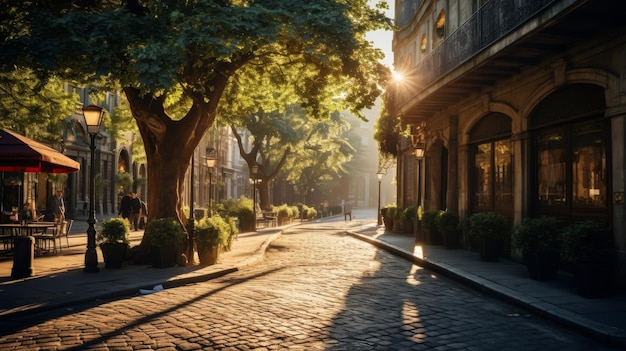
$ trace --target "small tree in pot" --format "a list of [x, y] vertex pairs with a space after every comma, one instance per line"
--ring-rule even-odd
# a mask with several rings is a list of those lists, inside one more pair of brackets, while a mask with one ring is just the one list
[[217, 263], [220, 251], [229, 251], [232, 243], [232, 238], [237, 234], [236, 229], [226, 220], [219, 216], [204, 217], [194, 225], [194, 238], [197, 246], [200, 263], [206, 265], [211, 265]]
[[524, 263], [527, 267], [530, 277], [536, 280], [548, 280], [555, 279], [558, 272], [560, 260], [560, 235], [559, 226], [555, 217], [544, 217], [537, 218], [526, 218], [519, 224], [514, 227], [512, 238], [512, 246], [517, 249], [522, 250]]
[[128, 220], [123, 218], [113, 218], [103, 222], [96, 238], [103, 255], [105, 264], [105, 268], [110, 269], [121, 268], [127, 251], [129, 247], [129, 243], [128, 234], [130, 230], [130, 224]]
[[171, 267], [175, 265], [179, 256], [184, 252], [186, 237], [185, 233], [181, 225], [174, 217], [161, 218], [154, 219], [148, 223], [145, 232], [145, 239], [151, 247], [152, 265], [158, 268], [164, 268]]
[[469, 219], [469, 233], [472, 238], [476, 240], [479, 248], [480, 256], [483, 261], [497, 261], [501, 253], [503, 243], [509, 233], [507, 221], [501, 214], [494, 212], [479, 212], [471, 215]]
[[455, 249], [460, 247], [460, 242], [462, 231], [460, 225], [460, 216], [455, 212], [448, 209], [439, 211], [435, 218], [435, 222], [437, 226], [438, 231], [441, 233], [444, 244], [448, 249]]

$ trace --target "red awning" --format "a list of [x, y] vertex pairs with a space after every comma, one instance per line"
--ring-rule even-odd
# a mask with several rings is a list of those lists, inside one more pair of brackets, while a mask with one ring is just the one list
[[14, 132], [4, 129], [0, 129], [0, 172], [29, 172], [38, 173], [42, 172], [51, 173], [71, 173], [80, 170], [80, 164], [56, 150]]

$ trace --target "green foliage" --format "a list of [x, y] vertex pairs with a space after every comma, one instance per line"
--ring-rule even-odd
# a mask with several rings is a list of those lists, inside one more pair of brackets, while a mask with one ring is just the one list
[[317, 218], [318, 214], [316, 209], [312, 207], [307, 207], [306, 210], [306, 218], [311, 221]]
[[392, 219], [399, 218], [401, 211], [399, 214], [399, 207], [395, 204], [386, 204], [381, 210], [381, 214], [386, 217]]
[[469, 233], [472, 237], [480, 239], [487, 239], [504, 240], [508, 233], [508, 225], [506, 219], [501, 214], [494, 212], [479, 212], [471, 215], [469, 219]]
[[417, 207], [415, 206], [409, 206], [402, 211], [401, 218], [402, 219], [406, 221], [410, 221], [417, 217]]
[[165, 218], [152, 219], [147, 225], [145, 232], [145, 239], [148, 244], [154, 246], [166, 246], [173, 245], [180, 249], [184, 248], [186, 239], [186, 236], [182, 226], [175, 218], [169, 217]]
[[44, 81], [40, 81], [31, 69], [18, 68], [12, 71], [0, 72], [0, 126], [16, 132], [49, 145], [60, 150], [65, 128], [71, 127], [69, 118], [75, 111], [79, 99], [76, 94], [64, 92], [62, 80], [57, 77], [51, 77]]
[[120, 243], [129, 244], [128, 234], [130, 230], [130, 224], [128, 220], [124, 218], [112, 218], [102, 222], [100, 231], [97, 234], [96, 240], [99, 244], [110, 243]]
[[375, 125], [374, 134], [374, 138], [378, 143], [380, 153], [383, 155], [397, 156], [398, 148], [398, 144], [402, 130], [401, 129], [399, 118], [390, 114], [383, 108], [381, 111], [381, 115]]
[[125, 172], [121, 172], [117, 174], [118, 193], [125, 194], [129, 193], [131, 190], [132, 184], [132, 180], [130, 174]]
[[[359, 117], [365, 107], [371, 107], [380, 93], [382, 71], [378, 62], [383, 56], [365, 37], [372, 30], [392, 28], [390, 21], [379, 8], [370, 8], [366, 0], [326, 1], [277, 1], [272, 3], [253, 1], [216, 2], [211, 0], [173, 1], [156, 0], [147, 2], [98, 2], [94, 3], [13, 1], [3, 19], [7, 33], [0, 43], [0, 65], [5, 72], [17, 67], [32, 67], [42, 80], [55, 76], [114, 91], [123, 90], [141, 132], [146, 152], [150, 183], [148, 189], [172, 195], [162, 206], [154, 206], [155, 197], [150, 197], [148, 205], [155, 217], [178, 217], [181, 207], [178, 185], [184, 177], [187, 163], [203, 135], [213, 123], [218, 107], [228, 107], [234, 101], [233, 115], [242, 118], [249, 116], [249, 105], [256, 104], [254, 111], [276, 111], [292, 102], [301, 105], [309, 117], [322, 119], [337, 111], [349, 110]], [[170, 146], [173, 139], [181, 143], [174, 152]], [[344, 148], [339, 137], [332, 142]], [[323, 160], [325, 153], [318, 153], [319, 160]]]
[[237, 234], [237, 230], [233, 220], [230, 217], [225, 219], [216, 215], [216, 216], [201, 218], [194, 226], [194, 238], [198, 246], [211, 246], [218, 245], [222, 251], [230, 251], [232, 243]]
[[553, 217], [542, 216], [538, 218], [526, 218], [519, 224], [515, 225], [512, 236], [512, 246], [517, 249], [525, 250], [544, 251], [549, 251], [558, 250], [560, 246], [560, 228], [557, 220]]
[[459, 215], [455, 212], [448, 209], [444, 210], [439, 210], [435, 218], [435, 223], [439, 232], [443, 233], [460, 229], [460, 219]]
[[590, 221], [586, 221], [569, 225], [562, 231], [562, 257], [565, 261], [572, 262], [612, 262], [615, 255], [615, 246], [612, 229], [604, 224]]
[[440, 211], [436, 210], [426, 210], [424, 211], [423, 211], [419, 220], [420, 220], [422, 224], [421, 224], [425, 229], [436, 228], [437, 228], [436, 219]]
[[293, 217], [293, 211], [291, 207], [285, 204], [278, 206], [274, 206], [272, 207], [272, 211], [277, 217], [279, 221], [280, 222], [281, 222], [288, 219]]

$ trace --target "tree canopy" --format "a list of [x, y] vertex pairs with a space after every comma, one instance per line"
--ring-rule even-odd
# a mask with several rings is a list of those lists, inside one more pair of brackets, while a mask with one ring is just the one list
[[[307, 2], [287, 0], [232, 0], [80, 1], [3, 2], [0, 49], [0, 66], [4, 72], [19, 67], [30, 67], [43, 81], [52, 76], [93, 84], [104, 89], [123, 89], [146, 149], [150, 218], [176, 216], [185, 223], [181, 199], [185, 174], [193, 151], [216, 117], [220, 101], [230, 82], [236, 84], [261, 77], [270, 86], [285, 86], [311, 117], [324, 117], [336, 108], [336, 97], [340, 94], [342, 105], [358, 116], [363, 108], [370, 107], [379, 93], [380, 68], [378, 61], [383, 54], [364, 38], [368, 31], [390, 27], [390, 22], [379, 9], [369, 7], [367, 0], [320, 0]], [[245, 96], [238, 95], [224, 101], [250, 103]]]

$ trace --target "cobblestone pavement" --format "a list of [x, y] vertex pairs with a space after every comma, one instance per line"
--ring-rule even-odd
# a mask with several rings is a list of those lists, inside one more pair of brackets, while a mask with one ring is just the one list
[[347, 235], [336, 227], [346, 225], [342, 222], [304, 225], [286, 230], [270, 247], [264, 260], [243, 270], [211, 281], [113, 301], [100, 301], [96, 304], [0, 322], [0, 349], [5, 350], [215, 350], [561, 350], [610, 350], [596, 342], [491, 297], [482, 295], [449, 279], [437, 275]]

